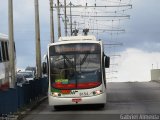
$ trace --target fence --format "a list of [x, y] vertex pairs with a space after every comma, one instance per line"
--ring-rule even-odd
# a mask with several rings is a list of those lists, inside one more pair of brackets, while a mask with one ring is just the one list
[[21, 86], [16, 86], [16, 88], [12, 89], [11, 88], [6, 91], [0, 91], [0, 116], [2, 116], [8, 114], [12, 114], [18, 112], [19, 110], [27, 105], [33, 101], [38, 100], [40, 97], [48, 95], [47, 94], [48, 86], [48, 82], [47, 78], [41, 78], [41, 79], [29, 81], [29, 83], [25, 84], [24, 84]]

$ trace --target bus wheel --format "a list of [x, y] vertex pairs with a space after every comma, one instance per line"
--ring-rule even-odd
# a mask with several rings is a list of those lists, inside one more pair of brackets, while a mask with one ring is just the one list
[[104, 109], [105, 108], [105, 104], [99, 104], [98, 106], [100, 109]]
[[54, 106], [54, 110], [57, 111], [61, 110], [60, 109], [60, 106]]

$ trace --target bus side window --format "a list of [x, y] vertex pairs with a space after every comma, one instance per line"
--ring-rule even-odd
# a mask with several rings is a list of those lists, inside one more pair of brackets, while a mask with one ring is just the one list
[[5, 50], [6, 56], [6, 60], [9, 61], [9, 57], [8, 50], [8, 44], [9, 43], [5, 42]]
[[4, 41], [1, 42], [2, 51], [2, 55], [3, 61], [6, 61], [5, 50], [5, 48]]
[[0, 62], [2, 62], [2, 55], [1, 50], [2, 52], [1, 47], [2, 49], [1, 45], [1, 41], [0, 43]]

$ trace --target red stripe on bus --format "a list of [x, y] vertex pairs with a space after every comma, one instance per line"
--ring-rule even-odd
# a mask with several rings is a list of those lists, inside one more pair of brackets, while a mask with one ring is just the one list
[[[77, 88], [80, 89], [90, 88], [99, 86], [101, 83], [102, 82], [88, 82], [86, 83], [81, 83], [77, 84]], [[76, 84], [52, 84], [52, 87], [59, 89], [75, 89], [76, 88]]]
[[0, 90], [5, 90], [9, 89], [9, 82], [7, 82], [5, 83], [0, 86]]

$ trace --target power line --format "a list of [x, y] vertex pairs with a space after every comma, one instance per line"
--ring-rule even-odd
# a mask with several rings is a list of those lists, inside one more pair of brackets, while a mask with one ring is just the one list
[[[97, 7], [98, 8], [102, 8], [115, 7], [128, 7], [132, 8], [132, 5], [131, 4], [128, 4], [124, 5], [113, 5], [105, 6], [107, 5], [103, 6], [96, 6], [98, 5], [94, 6], [96, 5], [92, 6], [88, 6], [76, 5], [77, 6], [73, 5], [72, 8], [87, 8], [85, 7], [89, 8], [93, 8]], [[61, 5], [58, 7], [62, 8], [66, 7], [62, 5]], [[58, 8], [56, 4], [55, 6], [52, 7], [54, 8]], [[70, 6], [65, 6], [67, 7], [65, 8], [70, 8]]]
[[[97, 30], [104, 31], [113, 31], [118, 32], [116, 31], [125, 32], [125, 30], [123, 29], [88, 29], [91, 31]], [[82, 30], [82, 28], [78, 28], [81, 30]], [[71, 28], [66, 28], [69, 29]]]
[[[123, 17], [130, 18], [130, 15], [111, 15], [101, 16], [103, 15], [96, 16], [92, 15], [94, 16], [90, 15], [92, 16], [88, 15], [70, 15], [68, 14], [67, 16], [80, 17], [112, 17], [110, 18], [114, 17], [112, 18], [116, 17], [120, 17], [125, 18]], [[65, 14], [61, 14], [59, 15], [63, 15]]]

